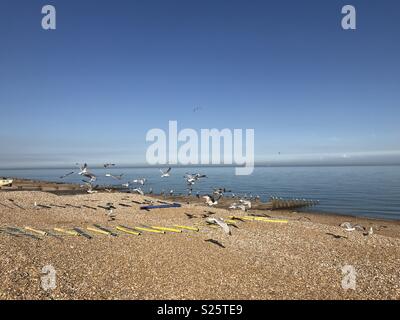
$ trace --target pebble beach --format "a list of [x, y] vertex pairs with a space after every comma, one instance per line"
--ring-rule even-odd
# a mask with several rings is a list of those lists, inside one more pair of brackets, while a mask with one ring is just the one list
[[[251, 210], [247, 212], [207, 206], [200, 202], [181, 201], [182, 207], [145, 210], [139, 208], [147, 203], [159, 204], [176, 200], [116, 192], [108, 193], [58, 195], [42, 191], [0, 191], [0, 299], [216, 299], [400, 299], [400, 222], [287, 211], [265, 211]], [[137, 235], [118, 231], [116, 226], [137, 227], [159, 227], [179, 229], [180, 232], [157, 233], [142, 231]], [[232, 221], [230, 236], [217, 227], [204, 222], [207, 215]], [[344, 221], [361, 224], [367, 228], [373, 227], [375, 233], [367, 236], [359, 231], [348, 232], [339, 226]], [[51, 266], [56, 271], [55, 288], [43, 289], [44, 266]], [[33, 237], [4, 232], [10, 227], [27, 231], [25, 227], [48, 232], [45, 236], [29, 232]], [[354, 288], [346, 288], [344, 266], [351, 266], [356, 272]], [[76, 227], [90, 235], [92, 239], [60, 233], [54, 229], [72, 230]], [[95, 224], [113, 232], [115, 236], [89, 231]], [[268, 216], [263, 220], [242, 219], [252, 214]], [[103, 207], [111, 203], [113, 207], [113, 218]], [[193, 229], [180, 229], [175, 226], [186, 226]]]

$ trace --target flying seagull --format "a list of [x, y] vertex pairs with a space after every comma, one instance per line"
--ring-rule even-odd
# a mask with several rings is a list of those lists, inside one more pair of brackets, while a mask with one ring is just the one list
[[212, 224], [216, 224], [220, 227], [221, 227], [224, 232], [229, 235], [231, 235], [231, 232], [229, 227], [224, 221], [222, 218], [214, 217], [212, 218], [207, 218], [206, 221], [207, 223]]
[[147, 180], [146, 178], [138, 178], [140, 179], [136, 179], [131, 182], [136, 183], [143, 185], [144, 185]]
[[115, 166], [116, 165], [111, 163], [107, 163], [102, 166], [105, 168], [107, 168]]
[[90, 182], [92, 182], [96, 181], [96, 176], [88, 171], [88, 167], [86, 163], [81, 167], [80, 168], [80, 172], [78, 174], [90, 179]]
[[117, 175], [116, 176], [109, 173], [108, 173], [104, 176], [113, 178], [117, 180], [122, 180], [122, 178], [123, 174]]
[[161, 174], [162, 179], [164, 177], [169, 177], [170, 175], [171, 167], [170, 167], [165, 171], [164, 172], [161, 168], [160, 171], [162, 175]]

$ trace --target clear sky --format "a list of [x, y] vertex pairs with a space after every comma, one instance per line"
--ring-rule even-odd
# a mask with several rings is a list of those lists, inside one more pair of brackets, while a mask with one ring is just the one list
[[[0, 167], [62, 165], [85, 161], [93, 163], [108, 161], [132, 165], [145, 162], [146, 132], [153, 128], [167, 129], [169, 120], [177, 120], [180, 128], [255, 128], [255, 160], [261, 162], [344, 161], [377, 159], [383, 162], [400, 162], [400, 2], [384, 0], [312, 1], [159, 0], [134, 1], [54, 0], [42, 1], [0, 0]], [[41, 7], [50, 3], [57, 8], [57, 30], [46, 31], [41, 28]], [[355, 5], [357, 12], [357, 30], [345, 31], [341, 28], [341, 7], [347, 4]]]

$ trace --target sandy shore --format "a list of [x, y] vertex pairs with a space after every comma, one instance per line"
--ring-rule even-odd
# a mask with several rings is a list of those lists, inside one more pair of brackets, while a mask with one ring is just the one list
[[[183, 200], [181, 208], [141, 210], [138, 203], [150, 198], [132, 194], [110, 193], [60, 195], [39, 191], [0, 191], [0, 227], [23, 227], [27, 226], [43, 230], [78, 227], [84, 230], [96, 223], [117, 232], [117, 237], [88, 232], [94, 237], [90, 240], [80, 236], [39, 236], [42, 240], [0, 233], [0, 299], [400, 299], [400, 222], [373, 220], [340, 216], [278, 211], [266, 212], [272, 219], [286, 219], [288, 223], [278, 223], [258, 221], [236, 221], [237, 228], [232, 227], [232, 236], [225, 235], [221, 229], [210, 228], [201, 216], [211, 210], [214, 216], [226, 218], [232, 215], [243, 217], [245, 213], [218, 208], [209, 208], [199, 203], [186, 204]], [[144, 231], [139, 237], [114, 230], [118, 224], [133, 227], [142, 225], [170, 227], [174, 225], [196, 226], [200, 232], [188, 231], [177, 233], [155, 234]], [[46, 291], [41, 288], [41, 269], [48, 264], [56, 269], [56, 289]], [[342, 288], [342, 268], [346, 265], [352, 265], [357, 273], [355, 290]], [[367, 227], [372, 226], [376, 232], [371, 236], [364, 236], [361, 231], [347, 232], [338, 226], [343, 221], [357, 222]], [[114, 222], [106, 215], [107, 211], [99, 207], [113, 202], [116, 216]], [[52, 208], [33, 208], [34, 201]], [[185, 213], [195, 215], [190, 220]]]

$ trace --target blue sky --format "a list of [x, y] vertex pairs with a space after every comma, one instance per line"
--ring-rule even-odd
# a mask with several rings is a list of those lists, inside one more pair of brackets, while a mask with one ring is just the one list
[[[271, 163], [288, 162], [361, 161], [400, 162], [400, 59], [400, 3], [396, 1], [256, 1], [166, 0], [127, 1], [55, 0], [43, 1], [1, 0], [0, 5], [0, 109], [2, 123], [0, 130], [0, 167], [60, 166], [85, 161], [96, 163], [108, 161], [132, 165], [145, 162], [146, 132], [153, 128], [168, 129], [168, 120], [177, 120], [180, 128], [255, 128], [255, 161]], [[341, 27], [341, 8], [346, 4], [355, 5], [357, 12], [357, 31], [344, 31]], [[50, 3], [57, 8], [57, 30], [46, 31], [41, 28], [41, 7]]]

